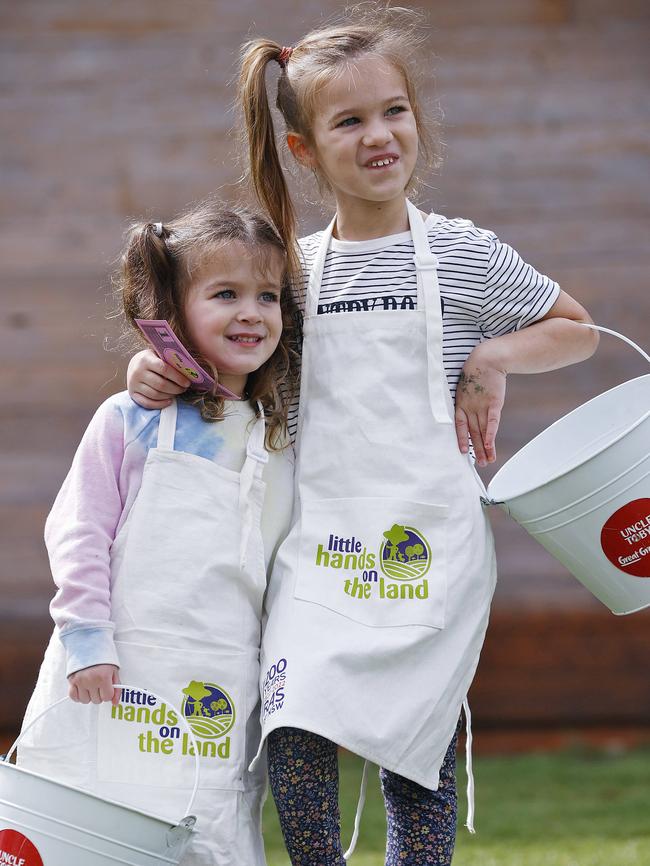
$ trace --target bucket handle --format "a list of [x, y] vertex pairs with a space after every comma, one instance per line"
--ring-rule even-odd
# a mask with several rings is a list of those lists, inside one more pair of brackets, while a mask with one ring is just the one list
[[650, 363], [650, 356], [634, 342], [623, 334], [610, 329], [592, 324], [581, 322], [584, 327], [594, 330], [612, 335], [617, 337], [631, 346]]
[[[185, 717], [175, 704], [152, 690], [136, 686], [118, 683], [114, 685], [114, 689], [130, 689], [149, 693], [158, 700], [167, 704], [176, 714], [185, 726], [194, 750], [195, 775], [193, 788], [184, 814], [189, 817], [198, 789], [200, 774], [199, 747], [195, 736]], [[20, 733], [7, 753], [0, 759], [7, 764], [25, 735], [41, 718], [57, 706], [71, 699], [67, 695], [48, 706], [37, 715]], [[187, 818], [183, 818], [179, 825], [186, 826]]]
[[[588, 323], [580, 322], [580, 324], [589, 329], [613, 335], [629, 345], [637, 351], [644, 359], [650, 363], [650, 356], [633, 341], [624, 335], [611, 329]], [[507, 507], [505, 503], [500, 501], [491, 499], [487, 495], [479, 497], [483, 506], [500, 505]]]

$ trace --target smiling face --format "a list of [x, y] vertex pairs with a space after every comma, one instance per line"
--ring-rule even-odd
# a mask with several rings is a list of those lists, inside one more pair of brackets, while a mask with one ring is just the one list
[[418, 153], [418, 130], [403, 77], [386, 59], [366, 54], [343, 68], [317, 96], [314, 113], [311, 144], [301, 140], [302, 150], [292, 149], [301, 161], [306, 162], [323, 174], [334, 192], [339, 210], [358, 203], [375, 203], [402, 200], [414, 170]]
[[194, 273], [186, 294], [184, 311], [187, 330], [197, 350], [217, 368], [220, 383], [241, 396], [244, 392], [248, 375], [267, 361], [276, 349], [282, 332], [282, 318], [280, 299], [285, 263], [279, 251], [274, 249], [252, 250], [239, 242], [229, 242], [209, 256]]

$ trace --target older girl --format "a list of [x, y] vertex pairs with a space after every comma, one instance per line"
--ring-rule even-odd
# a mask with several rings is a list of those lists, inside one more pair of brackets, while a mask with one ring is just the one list
[[[336, 213], [326, 229], [299, 241], [307, 279], [300, 401], [295, 523], [277, 558], [268, 595], [262, 659], [263, 736], [268, 739], [271, 784], [292, 864], [343, 864], [337, 804], [336, 744], [379, 764], [388, 817], [387, 865], [446, 864], [451, 860], [455, 835], [454, 733], [478, 662], [495, 582], [493, 540], [480, 500], [482, 488], [469, 455], [470, 436], [480, 466], [493, 461], [507, 373], [539, 373], [583, 360], [593, 353], [598, 338], [579, 323], [591, 321], [584, 308], [495, 236], [468, 221], [420, 211], [405, 195], [413, 183], [418, 159], [432, 148], [416, 90], [414, 59], [423, 35], [417, 13], [372, 3], [344, 13], [340, 23], [311, 32], [291, 48], [267, 39], [252, 40], [243, 49], [240, 94], [248, 133], [251, 179], [258, 197], [290, 245], [295, 235], [294, 212], [278, 153], [265, 81], [267, 64], [280, 63], [276, 104], [285, 122], [288, 150], [335, 199]], [[140, 358], [131, 387], [150, 401], [163, 401], [176, 388], [165, 371]]]
[[[157, 413], [143, 411], [123, 392], [106, 400], [91, 421], [46, 523], [46, 540], [57, 593], [50, 608], [56, 625], [26, 718], [65, 694], [81, 704], [113, 703], [100, 709], [65, 704], [59, 717], [20, 748], [20, 764], [78, 786], [177, 821], [193, 779], [193, 749], [177, 715], [164, 699], [178, 706], [196, 735], [201, 753], [201, 783], [193, 811], [198, 815], [198, 835], [183, 863], [264, 866], [260, 821], [266, 771], [246, 769], [259, 744], [259, 646], [266, 571], [288, 526], [291, 511], [293, 464], [285, 433], [287, 408], [295, 375], [294, 305], [286, 286], [287, 250], [270, 223], [248, 210], [208, 205], [164, 224], [139, 223], [130, 230], [118, 279], [127, 325], [136, 330], [135, 318], [167, 319], [183, 343], [241, 402], [189, 391]], [[120, 692], [113, 687], [118, 681], [139, 687]]]

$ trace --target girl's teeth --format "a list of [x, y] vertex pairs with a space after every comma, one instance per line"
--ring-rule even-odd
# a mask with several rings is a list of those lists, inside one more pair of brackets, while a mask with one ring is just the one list
[[231, 340], [238, 342], [251, 343], [255, 343], [259, 342], [260, 338], [256, 337], [232, 337]]
[[390, 158], [389, 159], [379, 160], [371, 162], [371, 167], [376, 167], [388, 165], [393, 163], [394, 159]]

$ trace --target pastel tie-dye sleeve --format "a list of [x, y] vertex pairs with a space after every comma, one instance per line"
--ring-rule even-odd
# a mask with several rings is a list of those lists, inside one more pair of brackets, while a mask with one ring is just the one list
[[45, 525], [45, 539], [53, 577], [58, 590], [49, 608], [67, 652], [67, 675], [94, 664], [119, 664], [113, 640], [113, 625], [110, 619], [110, 550], [123, 509], [123, 503], [120, 491], [120, 473], [124, 457], [125, 437], [123, 413], [113, 397], [97, 409], [79, 445], [70, 470], [57, 496]]

